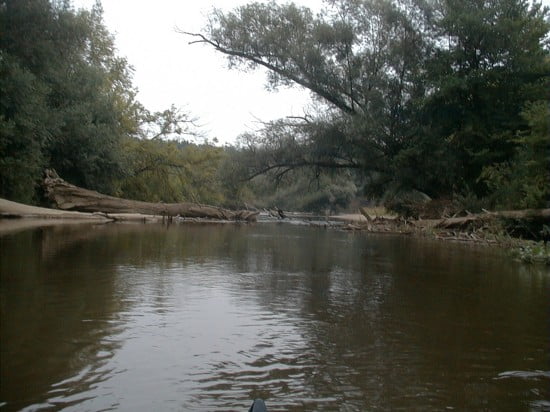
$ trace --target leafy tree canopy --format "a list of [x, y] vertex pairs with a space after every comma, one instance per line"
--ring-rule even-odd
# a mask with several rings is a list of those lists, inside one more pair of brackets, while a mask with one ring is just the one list
[[272, 87], [295, 84], [308, 89], [319, 102], [317, 111], [301, 121], [285, 120], [271, 123], [255, 136], [247, 136], [244, 151], [249, 153], [249, 176], [267, 172], [280, 176], [299, 166], [359, 169], [369, 183], [367, 190], [379, 195], [390, 187], [418, 189], [434, 196], [468, 192], [485, 197], [491, 189], [481, 175], [485, 167], [512, 160], [518, 148], [517, 136], [531, 127], [522, 113], [530, 102], [548, 101], [550, 63], [548, 46], [549, 10], [536, 3], [532, 5], [525, 0], [330, 0], [319, 14], [291, 3], [250, 3], [227, 13], [217, 10], [212, 13], [203, 33], [188, 33], [194, 42], [207, 44], [228, 56], [230, 67], [249, 69], [262, 66], [269, 70], [268, 84]]
[[185, 147], [173, 140], [201, 136], [195, 118], [173, 106], [161, 112], [151, 112], [136, 100], [136, 90], [132, 83], [132, 68], [125, 59], [117, 55], [113, 37], [103, 23], [101, 3], [97, 2], [91, 10], [75, 10], [68, 1], [30, 0], [0, 0], [0, 158], [0, 196], [26, 202], [38, 198], [36, 189], [45, 167], [54, 168], [65, 179], [76, 185], [144, 200], [216, 200], [212, 193], [217, 186], [209, 183], [210, 192], [199, 188], [198, 180], [208, 180], [219, 154], [209, 146]]
[[2, 98], [0, 110], [1, 162], [10, 166], [0, 170], [0, 196], [29, 201], [34, 195], [34, 183], [40, 178], [43, 168], [47, 165], [75, 184], [106, 191], [110, 191], [112, 176], [121, 175], [119, 160], [120, 153], [119, 140], [135, 126], [133, 116], [135, 91], [131, 83], [131, 70], [124, 58], [116, 57], [113, 39], [102, 23], [102, 9], [98, 2], [91, 10], [74, 10], [68, 2], [52, 2], [45, 0], [5, 0], [0, 3], [0, 62], [2, 73]]

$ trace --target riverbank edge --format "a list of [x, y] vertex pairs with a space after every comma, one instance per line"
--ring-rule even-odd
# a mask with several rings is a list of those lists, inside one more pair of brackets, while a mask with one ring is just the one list
[[479, 226], [465, 226], [458, 229], [451, 229], [438, 227], [447, 219], [404, 219], [397, 216], [378, 216], [368, 219], [363, 214], [351, 214], [334, 217], [346, 224], [341, 228], [345, 230], [381, 234], [392, 234], [407, 235], [438, 240], [465, 243], [470, 243], [486, 247], [493, 247], [505, 250], [509, 256], [515, 260], [530, 264], [534, 263], [550, 266], [550, 246], [543, 242], [514, 237], [507, 233], [505, 229], [496, 222]]
[[149, 215], [133, 213], [121, 213], [111, 214], [96, 212], [92, 213], [86, 212], [68, 211], [27, 205], [0, 198], [0, 234], [10, 232], [37, 227], [49, 226], [63, 224], [103, 224], [117, 222], [144, 223], [162, 223], [169, 219], [165, 216]]
[[[542, 263], [550, 266], [550, 249], [542, 242], [513, 238], [496, 227], [484, 227], [476, 229], [458, 230], [438, 229], [437, 224], [442, 220], [408, 220], [393, 216], [377, 216], [373, 219], [368, 219], [360, 213], [354, 214], [346, 214], [326, 217], [327, 220], [342, 222], [337, 228], [344, 230], [383, 234], [411, 235], [445, 241], [467, 242], [506, 249], [511, 256], [526, 263]], [[118, 222], [123, 223], [170, 223], [172, 218], [164, 216], [129, 213], [110, 214], [97, 212], [93, 213], [59, 210], [22, 204], [4, 199], [0, 199], [0, 234], [39, 227], [67, 224], [102, 224]], [[184, 222], [203, 222], [203, 219], [180, 219]], [[228, 223], [223, 220], [215, 223]]]

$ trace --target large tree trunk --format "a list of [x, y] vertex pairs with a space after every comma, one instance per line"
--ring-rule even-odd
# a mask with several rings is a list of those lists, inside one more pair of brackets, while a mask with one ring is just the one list
[[124, 213], [163, 216], [175, 216], [195, 218], [204, 218], [222, 220], [255, 221], [258, 213], [246, 210], [234, 211], [211, 206], [186, 202], [182, 203], [154, 203], [118, 198], [102, 194], [98, 192], [81, 188], [68, 183], [59, 177], [55, 171], [47, 169], [43, 185], [46, 196], [58, 209], [79, 211], [83, 212]]

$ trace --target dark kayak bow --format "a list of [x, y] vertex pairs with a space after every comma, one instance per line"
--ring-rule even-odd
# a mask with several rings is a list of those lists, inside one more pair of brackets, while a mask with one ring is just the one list
[[255, 399], [248, 412], [267, 412], [267, 409], [265, 404], [263, 400], [261, 399]]

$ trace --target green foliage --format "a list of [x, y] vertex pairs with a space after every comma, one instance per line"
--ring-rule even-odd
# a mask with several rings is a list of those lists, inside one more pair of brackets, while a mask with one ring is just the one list
[[358, 193], [354, 177], [349, 173], [325, 173], [313, 174], [307, 169], [298, 169], [291, 172], [280, 180], [276, 181], [265, 175], [258, 176], [248, 183], [248, 198], [246, 203], [261, 208], [280, 208], [284, 210], [323, 213], [333, 213], [344, 210], [349, 207], [351, 201], [357, 197]]
[[438, 148], [442, 165], [448, 169], [453, 191], [469, 189], [479, 196], [487, 195], [487, 188], [479, 177], [482, 169], [495, 163], [506, 163], [514, 156], [517, 143], [514, 139], [516, 133], [527, 128], [525, 118], [520, 114], [528, 102], [547, 98], [547, 91], [550, 86], [548, 51], [544, 46], [549, 27], [547, 20], [548, 10], [521, 0], [475, 1], [437, 1], [435, 10], [439, 13], [432, 21], [438, 34], [434, 38], [434, 51], [427, 62], [428, 83], [434, 92], [427, 96], [423, 114], [424, 124], [423, 131], [429, 139], [431, 135], [445, 143]]
[[185, 136], [193, 137], [194, 138], [203, 136], [196, 124], [197, 119], [190, 116], [188, 113], [184, 112], [173, 105], [167, 110], [156, 112], [151, 112], [138, 104], [135, 105], [136, 115], [139, 120], [139, 129], [135, 131], [135, 136], [141, 139], [150, 139], [154, 140], [165, 139], [173, 139], [178, 140]]
[[259, 132], [243, 135], [237, 147], [220, 148], [183, 142], [183, 138], [200, 136], [193, 118], [175, 107], [152, 113], [135, 100], [131, 66], [116, 54], [112, 35], [105, 29], [100, 3], [89, 10], [74, 10], [68, 1], [28, 0], [2, 0], [0, 8], [0, 196], [28, 202], [36, 198], [36, 188], [44, 167], [51, 167], [72, 183], [104, 192], [150, 201], [189, 201], [240, 206], [244, 203], [317, 211], [342, 207], [356, 194], [378, 197], [418, 191], [433, 197], [456, 199], [480, 208], [487, 205], [505, 208], [545, 207], [550, 197], [548, 112], [550, 81], [549, 9], [523, 0], [339, 0], [326, 2], [326, 8], [319, 14], [290, 3], [250, 3], [227, 13], [214, 10], [204, 34], [192, 35], [228, 56], [230, 65], [247, 69], [267, 67], [269, 88], [297, 84], [310, 90], [318, 105], [302, 118], [289, 118], [267, 123]]
[[[238, 147], [229, 146], [224, 148], [225, 156], [220, 168], [220, 182], [224, 194], [226, 206], [237, 208], [252, 206], [260, 208], [281, 208], [285, 210], [321, 212], [341, 210], [346, 208], [358, 193], [356, 174], [347, 169], [336, 170], [305, 167], [307, 164], [303, 157], [307, 155], [302, 146], [296, 145], [291, 146], [300, 151], [302, 158], [302, 167], [289, 163], [284, 166], [278, 163], [269, 168], [269, 162], [280, 156], [288, 156], [288, 147], [293, 142], [284, 134], [285, 122], [277, 122], [274, 129], [268, 124], [265, 133], [269, 133], [275, 130], [281, 132], [280, 139], [275, 139], [271, 136], [265, 140], [265, 145], [261, 145], [258, 139], [265, 135], [242, 135]], [[286, 158], [290, 162], [300, 159], [296, 156]]]
[[546, 264], [548, 266], [550, 266], [550, 250], [543, 242], [539, 242], [529, 241], [531, 242], [526, 242], [513, 251], [513, 255], [516, 255], [518, 259], [525, 263], [534, 263], [538, 262]]
[[397, 192], [415, 189], [434, 197], [468, 193], [477, 198], [485, 198], [496, 190], [497, 177], [520, 173], [520, 169], [529, 169], [523, 183], [515, 179], [526, 194], [524, 204], [540, 204], [548, 186], [538, 167], [525, 166], [529, 157], [525, 148], [528, 143], [517, 140], [518, 135], [524, 136], [531, 127], [522, 112], [532, 101], [546, 101], [550, 85], [550, 64], [548, 44], [549, 9], [523, 0], [435, 0], [431, 1], [397, 0], [339, 0], [328, 2], [325, 10], [317, 15], [293, 4], [253, 3], [239, 7], [229, 13], [214, 10], [204, 34], [192, 34], [196, 39], [227, 55], [230, 65], [251, 69], [261, 65], [269, 70], [269, 87], [297, 84], [310, 90], [319, 102], [316, 112], [299, 121], [283, 120], [271, 123], [258, 133], [248, 136], [243, 149], [248, 177], [267, 174], [279, 179], [295, 168], [353, 169], [361, 172], [366, 193], [379, 196], [391, 189]]
[[0, 39], [0, 55], [2, 68], [0, 118], [2, 122], [1, 159], [2, 169], [0, 173], [2, 183], [0, 196], [27, 202], [34, 197], [36, 183], [40, 180], [43, 168], [47, 166], [56, 169], [60, 175], [74, 184], [107, 192], [111, 191], [113, 178], [121, 174], [120, 163], [120, 139], [136, 128], [137, 119], [134, 115], [134, 91], [131, 85], [131, 71], [125, 60], [116, 56], [112, 37], [103, 25], [101, 8], [98, 4], [90, 11], [72, 9], [68, 2], [51, 2], [44, 0], [5, 0], [0, 7], [0, 25], [3, 29]]
[[132, 84], [132, 71], [126, 60], [116, 55], [113, 37], [104, 26], [101, 6], [98, 2], [91, 10], [74, 10], [69, 3], [43, 0], [7, 0], [0, 3], [0, 24], [2, 29], [0, 43], [0, 196], [31, 203], [45, 167], [54, 168], [63, 178], [76, 185], [129, 198], [163, 202], [191, 201], [217, 204], [225, 201], [220, 186], [220, 165], [224, 158], [224, 150], [205, 144], [200, 146], [181, 142], [184, 136], [200, 137], [194, 118], [173, 106], [161, 112], [150, 112], [135, 100], [136, 91]]
[[37, 178], [40, 174], [45, 163], [43, 148], [47, 142], [49, 137], [46, 99], [47, 89], [34, 75], [20, 66], [14, 58], [0, 50], [0, 116], [0, 196], [30, 202], [33, 196]]
[[414, 112], [414, 103], [421, 95], [423, 88], [420, 73], [427, 45], [420, 34], [422, 25], [412, 4], [383, 1], [338, 1], [322, 14], [315, 16], [307, 9], [290, 4], [280, 5], [273, 2], [264, 5], [255, 3], [240, 7], [231, 13], [214, 12], [207, 28], [207, 36], [201, 34], [200, 39], [228, 55], [230, 64], [250, 68], [260, 65], [269, 69], [269, 86], [274, 87], [296, 83], [311, 90], [321, 104], [315, 115], [309, 115], [302, 121], [284, 121], [271, 123], [252, 139], [258, 147], [255, 152], [256, 164], [250, 175], [271, 170], [276, 176], [294, 167], [332, 168], [339, 169], [346, 168], [362, 170], [366, 177], [392, 175], [391, 159], [400, 151], [410, 135]]
[[290, 210], [307, 211], [322, 213], [327, 212], [332, 214], [347, 208], [350, 203], [357, 195], [357, 189], [352, 179], [348, 176], [342, 176], [338, 177], [325, 175], [321, 177], [313, 184], [309, 181], [307, 187], [304, 181], [299, 181], [292, 189], [291, 196], [283, 195], [284, 200], [288, 199], [285, 207]]
[[550, 110], [547, 102], [540, 101], [528, 105], [522, 114], [529, 127], [527, 130], [518, 133], [514, 140], [517, 145], [515, 155], [509, 161], [485, 167], [481, 175], [491, 192], [496, 203], [502, 207], [510, 209], [521, 208], [547, 208], [550, 196]]
[[155, 139], [141, 139], [129, 138], [124, 143], [124, 151], [126, 158], [126, 176], [119, 182], [118, 195], [122, 197], [147, 201], [156, 201], [171, 202], [190, 201], [209, 204], [220, 204], [223, 200], [217, 177], [218, 171], [223, 155], [222, 149], [207, 145], [182, 144], [176, 141], [166, 141]]
[[223, 197], [223, 205], [227, 207], [236, 209], [257, 204], [257, 199], [247, 178], [248, 177], [247, 164], [249, 162], [248, 153], [244, 150], [238, 148], [234, 146], [225, 146], [223, 152], [217, 174], [217, 181]]

